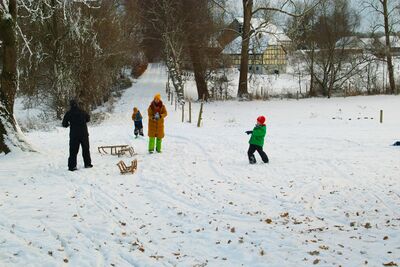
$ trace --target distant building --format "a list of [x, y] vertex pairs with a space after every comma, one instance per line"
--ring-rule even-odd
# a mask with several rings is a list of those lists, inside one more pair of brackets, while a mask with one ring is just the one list
[[[394, 56], [400, 56], [400, 37], [395, 35], [393, 35], [389, 37], [391, 49], [391, 54]], [[386, 45], [386, 41], [385, 36], [378, 38], [379, 42], [380, 48], [384, 51], [384, 48]], [[382, 53], [382, 51], [381, 50], [381, 55]], [[383, 55], [384, 53], [383, 51]]]
[[[260, 74], [286, 72], [288, 51], [292, 45], [292, 41], [282, 30], [272, 23], [266, 23], [263, 19], [253, 18], [251, 21], [251, 30], [254, 31], [250, 39], [249, 48], [249, 71]], [[232, 66], [239, 67], [241, 58], [241, 51], [243, 22], [243, 18], [236, 18], [219, 37], [218, 40], [222, 50], [222, 54]]]
[[[343, 49], [352, 53], [356, 53], [369, 52], [374, 55], [378, 57], [384, 57], [385, 53], [386, 41], [385, 36], [378, 38], [362, 38], [355, 36], [348, 36], [350, 37], [345, 37], [338, 40], [336, 44], [336, 49]], [[394, 35], [389, 38], [390, 39], [391, 51], [392, 56], [400, 56], [400, 37]]]

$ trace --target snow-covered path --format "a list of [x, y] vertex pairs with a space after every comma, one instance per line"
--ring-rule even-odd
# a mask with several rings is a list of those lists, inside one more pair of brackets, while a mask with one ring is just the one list
[[[397, 118], [400, 111], [400, 97], [381, 96], [338, 99], [310, 99], [299, 101], [237, 102], [219, 102], [205, 105], [204, 124], [198, 129], [195, 124], [181, 123], [181, 113], [168, 103], [163, 153], [149, 155], [146, 151], [148, 139], [132, 139], [131, 110], [136, 104], [144, 115], [154, 93], [163, 92], [166, 79], [165, 71], [161, 66], [153, 65], [133, 86], [124, 93], [111, 117], [100, 125], [90, 127], [91, 149], [94, 169], [82, 169], [81, 158], [78, 172], [66, 172], [68, 130], [59, 128], [55, 131], [30, 133], [27, 138], [39, 149], [40, 153], [17, 153], [0, 157], [0, 266], [207, 266], [305, 266], [315, 264], [322, 266], [381, 266], [385, 263], [400, 263], [400, 149], [388, 145], [396, 138], [400, 139], [400, 126]], [[264, 113], [268, 118], [268, 134], [265, 148], [272, 164], [248, 166], [246, 155], [248, 136], [243, 133], [253, 126], [255, 118]], [[116, 164], [119, 158], [97, 154], [97, 145], [131, 144], [138, 153], [139, 171], [134, 175], [120, 176]], [[377, 114], [382, 107], [385, 111], [385, 123], [379, 124]], [[194, 104], [195, 115], [200, 106]]]

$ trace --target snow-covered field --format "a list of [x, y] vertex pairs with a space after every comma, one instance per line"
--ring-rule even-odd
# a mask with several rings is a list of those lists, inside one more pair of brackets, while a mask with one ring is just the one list
[[[163, 153], [148, 155], [147, 150], [147, 138], [134, 139], [130, 112], [135, 104], [144, 113], [154, 94], [164, 90], [166, 79], [164, 69], [151, 65], [149, 69], [123, 96], [110, 118], [101, 124], [89, 127], [94, 169], [82, 169], [83, 161], [79, 155], [78, 172], [67, 172], [68, 142], [68, 129], [58, 128], [48, 132], [32, 131], [26, 136], [39, 152], [35, 153], [17, 152], [0, 157], [0, 266], [310, 266], [381, 266], [385, 264], [400, 265], [400, 147], [389, 146], [400, 137], [400, 96], [378, 96], [345, 98], [238, 102], [234, 101], [209, 103], [204, 106], [204, 119], [201, 129], [194, 124], [181, 123], [181, 112], [169, 104]], [[248, 137], [243, 131], [252, 129], [258, 115], [266, 115], [268, 127], [265, 149], [270, 159], [270, 164], [259, 163], [251, 167], [247, 160]], [[97, 151], [98, 145], [129, 144], [138, 152], [138, 172], [133, 175], [120, 175], [116, 164], [121, 158], [100, 155]], [[379, 123], [379, 109], [384, 109], [384, 123]], [[197, 117], [199, 105], [195, 104], [193, 118]], [[125, 162], [132, 160], [126, 156]]]

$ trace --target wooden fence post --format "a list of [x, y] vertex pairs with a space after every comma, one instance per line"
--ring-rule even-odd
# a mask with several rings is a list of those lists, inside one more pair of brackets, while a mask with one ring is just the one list
[[198, 119], [197, 127], [200, 127], [202, 118], [203, 107], [205, 96], [204, 94], [203, 97], [200, 107], [200, 109]]
[[192, 111], [191, 106], [191, 101], [189, 101], [189, 123], [191, 123], [191, 115]]
[[183, 102], [182, 107], [182, 124], [184, 121], [184, 111], [185, 105]]

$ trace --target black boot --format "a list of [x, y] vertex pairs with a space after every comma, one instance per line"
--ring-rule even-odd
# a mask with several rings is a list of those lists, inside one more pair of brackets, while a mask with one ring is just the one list
[[256, 159], [254, 155], [251, 155], [249, 158], [249, 163], [252, 164], [256, 164]]

